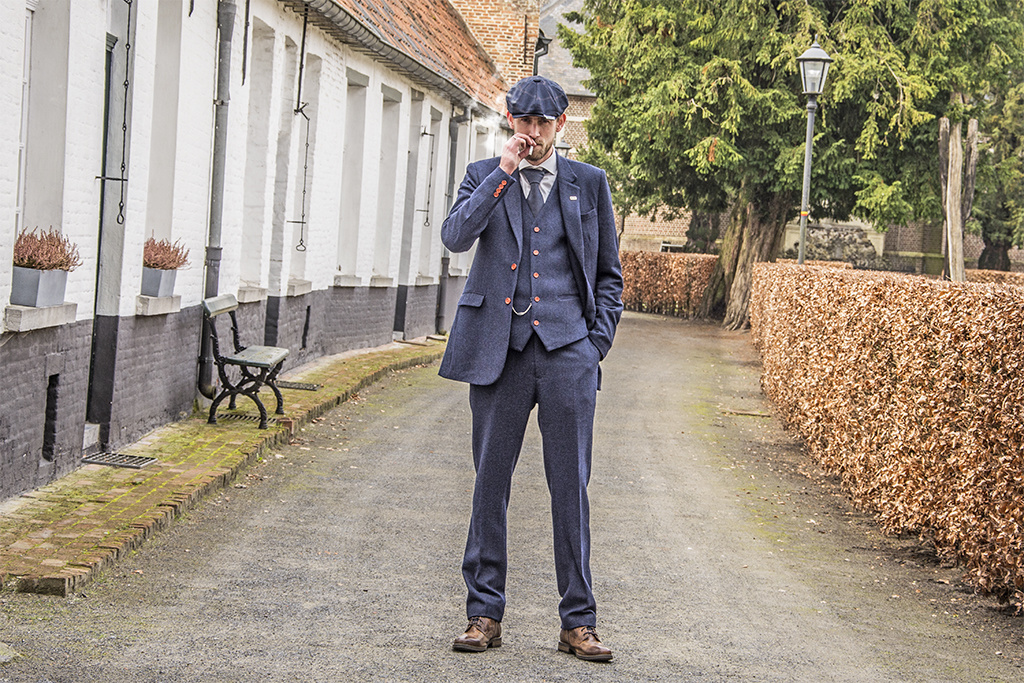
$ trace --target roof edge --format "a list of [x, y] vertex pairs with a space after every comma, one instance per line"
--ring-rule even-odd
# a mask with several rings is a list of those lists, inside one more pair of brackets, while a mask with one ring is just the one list
[[415, 80], [439, 90], [448, 96], [457, 105], [469, 109], [485, 109], [496, 114], [501, 114], [490, 105], [478, 99], [459, 85], [444, 77], [386, 41], [371, 28], [362, 23], [344, 8], [332, 0], [298, 0], [298, 4], [304, 4], [328, 21], [339, 32], [350, 40], [389, 63]]

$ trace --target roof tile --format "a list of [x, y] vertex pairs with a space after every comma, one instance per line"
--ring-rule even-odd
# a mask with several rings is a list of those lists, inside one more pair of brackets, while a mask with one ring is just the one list
[[471, 96], [480, 103], [500, 112], [507, 87], [495, 64], [470, 31], [462, 17], [448, 0], [332, 0], [358, 20], [390, 46], [404, 53]]

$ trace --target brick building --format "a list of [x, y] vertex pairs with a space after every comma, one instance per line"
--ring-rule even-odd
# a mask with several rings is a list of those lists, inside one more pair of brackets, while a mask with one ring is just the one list
[[[447, 0], [93, 0], [8, 0], [0, 4], [0, 122], [0, 209], [10, 217], [0, 232], [0, 299], [5, 302], [0, 358], [5, 390], [0, 398], [0, 499], [39, 486], [79, 466], [84, 451], [113, 449], [193, 410], [196, 403], [202, 298], [217, 292], [237, 295], [243, 342], [286, 346], [291, 367], [324, 355], [430, 333], [450, 319], [471, 255], [448, 256], [439, 241], [439, 228], [468, 162], [495, 154], [504, 139], [502, 101], [509, 80], [532, 68], [538, 2], [490, 2], [488, 16], [473, 13], [485, 4], [457, 0], [466, 18]], [[43, 307], [11, 305], [13, 244], [20, 230], [54, 226], [77, 245], [84, 264], [69, 275], [63, 304]], [[172, 296], [142, 296], [142, 245], [150, 237], [179, 242], [190, 250], [191, 264], [178, 271]], [[499, 25], [506, 31], [493, 36], [482, 29]]]

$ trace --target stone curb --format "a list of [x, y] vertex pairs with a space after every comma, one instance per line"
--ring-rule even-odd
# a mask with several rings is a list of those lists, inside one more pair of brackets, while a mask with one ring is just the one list
[[[5, 543], [0, 550], [0, 583], [17, 591], [63, 596], [79, 591], [103, 571], [113, 566], [122, 558], [141, 547], [145, 541], [210, 495], [230, 485], [239, 475], [270, 449], [287, 443], [298, 428], [350, 399], [360, 391], [393, 372], [436, 361], [443, 353], [444, 345], [397, 359], [361, 376], [345, 388], [303, 407], [304, 401], [296, 400], [299, 405], [261, 434], [254, 435], [256, 425], [244, 424], [241, 458], [227, 466], [208, 466], [203, 473], [183, 487], [175, 488], [126, 522], [122, 521], [116, 531], [107, 531], [92, 544], [83, 546], [73, 559], [60, 559], [55, 549], [51, 557], [44, 557], [48, 543], [35, 543], [39, 538], [48, 539], [53, 529], [90, 514], [91, 506], [101, 511], [103, 503], [116, 499], [120, 502], [139, 501], [159, 493], [159, 486], [137, 486], [125, 494], [116, 481], [111, 489], [69, 512], [64, 519], [48, 524], [42, 517], [51, 510], [44, 505], [38, 505], [37, 518], [21, 516], [31, 531], [12, 543]], [[205, 416], [159, 427], [138, 443], [145, 442], [147, 452], [160, 453], [161, 435], [170, 434], [175, 425], [198, 421], [205, 425]], [[31, 559], [12, 560], [9, 555], [31, 550], [36, 551]], [[388, 352], [372, 352], [354, 358], [364, 362]], [[299, 368], [291, 379], [305, 379], [304, 375], [317, 373]], [[196, 450], [213, 445], [219, 449], [237, 442], [215, 443], [203, 443]], [[44, 498], [37, 492], [30, 492], [23, 497], [30, 499]], [[339, 368], [348, 361], [329, 364]], [[47, 566], [61, 569], [47, 572]], [[93, 531], [88, 535], [96, 537], [99, 532]]]

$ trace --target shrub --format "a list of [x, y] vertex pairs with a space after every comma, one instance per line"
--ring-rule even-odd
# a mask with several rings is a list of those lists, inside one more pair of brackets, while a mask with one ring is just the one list
[[73, 271], [82, 264], [76, 245], [54, 228], [37, 234], [34, 230], [30, 232], [23, 229], [16, 239], [13, 252], [13, 265], [38, 270], [56, 270]]
[[789, 426], [805, 438], [809, 452], [827, 470], [840, 476], [844, 487], [857, 505], [874, 512], [886, 532], [914, 532], [932, 541], [940, 552], [958, 558], [967, 569], [967, 579], [980, 589], [1008, 597], [1024, 588], [1024, 356], [1024, 287], [945, 282], [905, 275], [774, 264], [756, 264], [751, 299], [752, 336], [763, 362], [762, 386]]
[[182, 246], [179, 241], [172, 243], [167, 239], [157, 240], [151, 237], [144, 243], [143, 258], [143, 265], [149, 268], [161, 270], [175, 270], [189, 264], [189, 250]]
[[978, 269], [969, 269], [965, 271], [967, 282], [1024, 285], [1024, 273]]
[[718, 257], [713, 255], [638, 251], [625, 251], [620, 254], [624, 283], [622, 299], [625, 309], [683, 317], [691, 317], [696, 314], [714, 269]]

